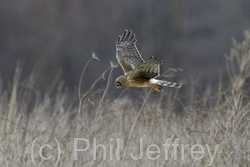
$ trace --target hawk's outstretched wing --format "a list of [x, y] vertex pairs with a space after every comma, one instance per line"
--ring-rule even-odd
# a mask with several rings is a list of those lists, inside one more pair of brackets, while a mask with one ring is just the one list
[[162, 61], [159, 61], [159, 58], [154, 58], [152, 55], [149, 59], [142, 63], [132, 70], [131, 71], [129, 77], [130, 80], [147, 80], [149, 79], [158, 77], [160, 74], [160, 66], [162, 63]]
[[144, 61], [141, 56], [136, 46], [136, 43], [135, 34], [132, 34], [132, 31], [125, 30], [121, 37], [119, 36], [116, 43], [116, 57], [123, 70], [125, 74], [135, 68]]

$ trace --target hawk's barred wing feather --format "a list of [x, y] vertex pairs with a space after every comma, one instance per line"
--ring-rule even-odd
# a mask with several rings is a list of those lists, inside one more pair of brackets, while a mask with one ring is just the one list
[[125, 30], [121, 37], [119, 36], [116, 43], [116, 57], [123, 70], [125, 74], [135, 68], [144, 61], [141, 56], [136, 46], [136, 43], [135, 34], [132, 34], [132, 31]]
[[154, 58], [152, 55], [149, 59], [142, 63], [130, 72], [129, 79], [149, 79], [158, 77], [160, 74], [160, 66], [162, 63], [162, 61], [159, 61], [159, 58]]

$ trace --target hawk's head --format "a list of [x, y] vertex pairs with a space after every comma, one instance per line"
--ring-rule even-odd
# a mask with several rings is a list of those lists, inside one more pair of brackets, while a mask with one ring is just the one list
[[127, 86], [127, 76], [123, 75], [123, 76], [118, 77], [115, 82], [116, 86], [118, 89], [122, 87]]

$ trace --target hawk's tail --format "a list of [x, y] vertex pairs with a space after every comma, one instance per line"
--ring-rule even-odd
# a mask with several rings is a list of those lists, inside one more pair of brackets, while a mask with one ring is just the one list
[[165, 80], [160, 80], [153, 78], [151, 79], [150, 80], [151, 85], [152, 84], [156, 84], [157, 85], [169, 87], [180, 88], [181, 86], [182, 85], [174, 82], [164, 81]]
[[181, 86], [182, 85], [174, 82], [172, 82], [160, 80], [159, 79], [157, 84], [161, 86], [172, 87], [176, 88], [180, 88]]
[[174, 82], [165, 81], [163, 80], [159, 80], [157, 79], [154, 78], [150, 79], [151, 86], [156, 90], [156, 91], [161, 92], [164, 90], [160, 87], [162, 86], [171, 87], [178, 88], [182, 87], [180, 86], [182, 85]]

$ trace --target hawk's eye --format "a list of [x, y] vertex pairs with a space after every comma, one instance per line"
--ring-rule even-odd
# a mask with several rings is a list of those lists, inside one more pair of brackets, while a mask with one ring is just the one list
[[121, 82], [117, 81], [119, 82], [116, 82], [116, 86], [117, 88], [121, 88], [122, 86]]

